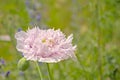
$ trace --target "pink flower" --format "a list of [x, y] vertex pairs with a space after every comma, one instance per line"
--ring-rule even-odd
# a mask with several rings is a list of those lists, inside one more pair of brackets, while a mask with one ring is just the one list
[[17, 38], [17, 45], [16, 47], [18, 51], [22, 52], [24, 57], [28, 60], [32, 60], [35, 61], [51, 63], [54, 62], [58, 62], [65, 59], [71, 58], [75, 60], [76, 58], [75, 54], [74, 53], [74, 52], [76, 48], [76, 46], [73, 46], [72, 43], [73, 36], [72, 34], [66, 38], [64, 34], [59, 30], [50, 29], [46, 30], [42, 30], [37, 27], [36, 27], [32, 29], [30, 29], [29, 28], [27, 32], [22, 31], [18, 32], [15, 35], [16, 40]]

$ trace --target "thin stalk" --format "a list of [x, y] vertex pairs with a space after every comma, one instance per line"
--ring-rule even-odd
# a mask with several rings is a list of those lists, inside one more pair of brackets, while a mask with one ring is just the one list
[[42, 73], [38, 64], [38, 62], [35, 62], [36, 64], [37, 69], [39, 73], [40, 79], [40, 80], [44, 80], [43, 79]]
[[100, 76], [99, 77], [100, 80], [103, 80], [102, 69], [102, 53], [101, 55], [102, 43], [101, 32], [100, 19], [100, 0], [96, 0], [96, 24], [98, 33], [97, 37], [98, 49], [98, 68]]
[[45, 63], [47, 64], [48, 73], [49, 77], [49, 80], [53, 80], [50, 70], [50, 68], [49, 63]]
[[26, 74], [26, 72], [24, 72], [24, 80], [28, 80]]

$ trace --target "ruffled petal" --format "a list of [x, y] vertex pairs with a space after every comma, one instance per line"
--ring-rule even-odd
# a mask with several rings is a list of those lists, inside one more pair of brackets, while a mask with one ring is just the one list
[[15, 35], [15, 37], [18, 41], [19, 40], [23, 41], [27, 36], [26, 32], [23, 31], [19, 31], [21, 32], [17, 32]]
[[21, 31], [15, 34], [15, 38], [17, 39], [17, 45], [16, 47], [18, 51], [22, 52], [24, 57], [28, 60], [43, 62], [50, 63], [55, 63], [66, 59], [71, 58], [74, 60], [76, 60], [77, 59], [74, 53], [75, 49], [76, 51], [76, 46], [73, 46], [72, 43], [73, 38], [73, 34], [72, 34], [66, 38], [64, 34], [59, 30], [50, 29], [46, 30], [41, 30], [37, 27], [31, 29], [30, 28], [27, 32]]

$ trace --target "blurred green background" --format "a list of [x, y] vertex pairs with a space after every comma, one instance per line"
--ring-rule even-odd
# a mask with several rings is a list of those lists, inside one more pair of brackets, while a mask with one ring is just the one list
[[[68, 60], [64, 61], [54, 64], [50, 64], [50, 69], [54, 80], [120, 80], [120, 25], [120, 0], [0, 0], [0, 80], [39, 80], [39, 76], [35, 66], [34, 67], [34, 62], [31, 62], [30, 65], [29, 69], [24, 72], [18, 70], [17, 67], [18, 60], [22, 57], [21, 53], [16, 51], [16, 41], [14, 37], [15, 33], [19, 31], [20, 30], [27, 30], [29, 26], [30, 27], [38, 26], [42, 29], [54, 28], [56, 29], [60, 28], [66, 35], [70, 35], [73, 32], [74, 36], [73, 44], [77, 44], [76, 57], [77, 55], [78, 61], [79, 62], [75, 62], [71, 60]], [[39, 64], [42, 69], [43, 77], [44, 75], [44, 80], [48, 80], [48, 76], [47, 78], [48, 73], [46, 68], [46, 64], [42, 63]]]

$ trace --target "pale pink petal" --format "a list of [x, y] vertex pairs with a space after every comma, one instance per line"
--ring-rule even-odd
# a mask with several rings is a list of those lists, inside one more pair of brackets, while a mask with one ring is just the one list
[[36, 27], [28, 30], [27, 31], [27, 32], [22, 31], [17, 33], [16, 33], [15, 37], [17, 40], [17, 50], [23, 53], [23, 56], [28, 60], [38, 61], [42, 62], [51, 63], [55, 63], [60, 61], [63, 60], [70, 58], [73, 58], [71, 59], [76, 60], [76, 57], [74, 51], [75, 53], [76, 48], [77, 47], [72, 45], [73, 34], [72, 34], [66, 38], [64, 34], [59, 30], [50, 29], [46, 30], [42, 30], [37, 27]]
[[19, 32], [18, 31], [15, 35], [15, 38], [18, 40], [22, 40], [23, 41], [27, 36], [26, 32], [22, 31]]

